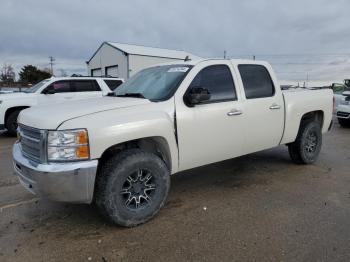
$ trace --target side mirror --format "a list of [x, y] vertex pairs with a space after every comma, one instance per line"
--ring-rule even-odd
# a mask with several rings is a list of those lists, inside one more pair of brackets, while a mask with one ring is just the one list
[[192, 87], [185, 96], [187, 101], [185, 101], [189, 106], [193, 106], [200, 103], [204, 101], [208, 101], [209, 100], [211, 96], [209, 91], [208, 90], [208, 89], [201, 87]]
[[49, 86], [45, 89], [44, 94], [55, 94], [55, 90], [53, 86]]

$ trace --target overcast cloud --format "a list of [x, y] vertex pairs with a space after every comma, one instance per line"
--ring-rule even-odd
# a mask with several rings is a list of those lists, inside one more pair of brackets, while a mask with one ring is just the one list
[[225, 49], [229, 57], [251, 58], [255, 54], [257, 59], [268, 60], [275, 68], [279, 77], [284, 80], [303, 81], [308, 73], [311, 80], [320, 81], [341, 81], [345, 78], [350, 78], [350, 1], [344, 0], [331, 1], [321, 0], [305, 0], [283, 1], [274, 0], [224, 1], [198, 1], [183, 0], [171, 1], [161, 0], [157, 1], [149, 0], [120, 1], [112, 0], [62, 0], [58, 1], [38, 0], [2, 0], [0, 4], [0, 63], [12, 63], [18, 71], [21, 66], [30, 63], [43, 68], [48, 66], [48, 56], [56, 57], [55, 72], [58, 76], [61, 68], [70, 73], [75, 72], [86, 73], [85, 63], [103, 41], [111, 41], [185, 50], [203, 57], [222, 57]]

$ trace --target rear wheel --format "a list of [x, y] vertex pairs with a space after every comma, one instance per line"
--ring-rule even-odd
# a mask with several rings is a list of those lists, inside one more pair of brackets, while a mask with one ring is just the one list
[[164, 204], [168, 194], [170, 186], [170, 176], [169, 171], [165, 164], [157, 155], [136, 149], [130, 149], [121, 152], [107, 161], [101, 169], [97, 177], [95, 195], [95, 201], [102, 214], [113, 223], [119, 225], [129, 227], [135, 226], [144, 223], [152, 218], [160, 209]]
[[350, 127], [350, 119], [348, 119], [338, 118], [338, 120], [339, 124], [343, 127]]
[[300, 164], [310, 164], [316, 161], [321, 149], [322, 143], [322, 136], [320, 124], [317, 122], [305, 122], [307, 123], [302, 123], [297, 136], [296, 141], [288, 145], [289, 153], [291, 158], [295, 163]]
[[6, 124], [6, 128], [8, 132], [8, 134], [12, 136], [16, 136], [18, 124], [17, 123], [17, 119], [20, 112], [20, 110], [17, 110], [13, 112], [7, 117]]

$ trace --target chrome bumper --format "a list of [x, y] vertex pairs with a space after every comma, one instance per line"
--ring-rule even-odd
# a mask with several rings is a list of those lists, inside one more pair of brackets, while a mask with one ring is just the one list
[[38, 164], [24, 157], [21, 151], [19, 143], [15, 143], [13, 147], [13, 157], [15, 174], [18, 176], [21, 183], [28, 191], [41, 197], [44, 197], [54, 201], [80, 203], [91, 203], [93, 196], [95, 179], [98, 162], [97, 160], [63, 163]]

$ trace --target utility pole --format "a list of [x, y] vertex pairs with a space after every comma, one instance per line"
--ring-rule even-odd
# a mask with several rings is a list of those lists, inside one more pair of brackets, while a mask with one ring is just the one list
[[224, 50], [224, 59], [226, 59], [226, 50]]
[[256, 60], [256, 56], [254, 54], [253, 56], [253, 60]]
[[49, 56], [49, 59], [50, 63], [49, 61], [50, 67], [50, 72], [52, 76], [53, 74], [53, 67], [54, 63], [52, 63], [56, 60], [55, 59], [53, 56]]

